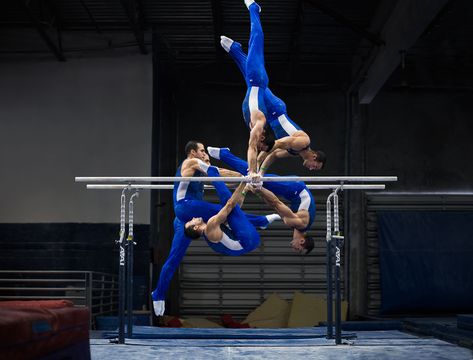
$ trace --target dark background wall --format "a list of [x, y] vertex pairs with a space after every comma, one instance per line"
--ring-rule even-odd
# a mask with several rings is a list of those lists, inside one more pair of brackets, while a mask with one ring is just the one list
[[[471, 192], [472, 170], [467, 164], [473, 155], [473, 145], [469, 138], [470, 119], [473, 112], [472, 93], [459, 88], [446, 91], [440, 87], [431, 86], [421, 89], [393, 87], [391, 80], [369, 105], [358, 105], [355, 97], [352, 118], [352, 134], [349, 154], [351, 175], [395, 175], [399, 178], [398, 182], [387, 184], [386, 191], [395, 192], [425, 193], [429, 192], [448, 193]], [[369, 258], [378, 252], [377, 243], [370, 243], [368, 238], [373, 230], [369, 223], [372, 219], [367, 212], [367, 198], [364, 192], [352, 192], [348, 198], [350, 211], [348, 230], [345, 231], [348, 236], [347, 253], [349, 257], [349, 289], [350, 308], [351, 314], [367, 314], [371, 298], [369, 292], [373, 285], [368, 278], [368, 273], [379, 272], [377, 258], [375, 263]], [[418, 199], [411, 199], [408, 203], [415, 204]]]
[[[473, 93], [459, 90], [444, 91], [432, 89], [418, 90], [393, 90], [388, 87], [377, 96], [372, 104], [363, 106], [363, 110], [356, 114], [360, 123], [359, 134], [355, 134], [349, 154], [357, 151], [357, 147], [362, 147], [365, 156], [351, 160], [364, 162], [358, 171], [354, 170], [351, 175], [397, 175], [400, 182], [389, 185], [388, 190], [417, 191], [463, 191], [472, 189], [473, 169], [468, 165], [473, 159], [473, 144], [470, 138], [472, 128], [471, 115], [473, 111]], [[241, 116], [241, 104], [245, 89], [243, 83], [239, 86], [237, 80], [226, 85], [207, 83], [204, 75], [193, 80], [189, 77], [181, 84], [180, 93], [177, 98], [180, 127], [179, 159], [183, 158], [182, 148], [188, 139], [197, 138], [212, 146], [227, 146], [242, 157], [246, 156], [248, 133]], [[315, 147], [324, 150], [328, 157], [327, 167], [316, 175], [343, 175], [345, 170], [346, 116], [345, 96], [342, 91], [278, 86], [272, 90], [286, 102], [289, 116], [311, 135]], [[286, 174], [315, 175], [301, 166], [299, 159], [287, 159], [275, 164], [273, 171]], [[284, 73], [275, 73], [275, 79], [284, 77]], [[230, 66], [226, 71], [234, 71]]]
[[473, 169], [470, 165], [473, 159], [473, 143], [471, 139], [473, 128], [472, 116], [473, 112], [473, 92], [444, 92], [429, 90], [423, 91], [384, 91], [378, 95], [368, 109], [366, 128], [366, 163], [367, 175], [390, 174], [399, 176], [399, 183], [394, 185], [393, 189], [413, 191], [459, 191], [472, 190]]
[[[184, 157], [182, 152], [185, 142], [189, 139], [196, 138], [200, 139], [207, 145], [221, 147], [230, 147], [232, 151], [245, 159], [249, 133], [242, 116], [241, 104], [246, 92], [246, 87], [241, 79], [226, 83], [211, 83], [205, 80], [205, 75], [193, 79], [189, 77], [182, 84], [178, 98], [179, 120], [181, 124], [180, 139], [180, 158]], [[284, 100], [287, 106], [289, 116], [312, 136], [313, 147], [325, 151], [328, 155], [327, 169], [323, 171], [326, 175], [342, 173], [344, 164], [343, 156], [344, 152], [345, 134], [344, 96], [341, 91], [327, 90], [316, 90], [309, 88], [286, 87], [277, 85], [271, 89], [276, 95]], [[301, 166], [302, 161], [298, 159], [282, 159], [272, 167], [271, 171], [283, 174], [293, 174], [308, 175], [312, 173]], [[238, 71], [230, 66], [220, 71]], [[276, 79], [285, 74], [274, 74]], [[215, 77], [215, 73], [208, 76]]]

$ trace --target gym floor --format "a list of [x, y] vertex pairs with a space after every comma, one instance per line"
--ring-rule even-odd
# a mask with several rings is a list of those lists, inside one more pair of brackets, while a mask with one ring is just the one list
[[[260, 339], [251, 338], [255, 333], [254, 329], [237, 329], [229, 330], [231, 334], [239, 333], [239, 339], [222, 339], [228, 331], [219, 329], [168, 329], [173, 333], [191, 337], [193, 332], [212, 333], [214, 338], [183, 338], [177, 339], [155, 338], [148, 338], [126, 339], [125, 344], [115, 344], [104, 338], [91, 338], [91, 354], [93, 360], [108, 359], [154, 359], [158, 358], [167, 359], [216, 359], [220, 360], [241, 358], [250, 359], [290, 359], [307, 358], [319, 360], [326, 359], [362, 359], [366, 360], [409, 359], [423, 360], [442, 359], [468, 360], [473, 359], [473, 351], [444, 341], [429, 337], [421, 337], [411, 334], [395, 330], [381, 331], [356, 331], [357, 338], [352, 340], [344, 340], [343, 345], [335, 345], [334, 340], [329, 340], [324, 337], [325, 328], [315, 328], [258, 330]], [[94, 333], [91, 337], [100, 337], [101, 333]], [[141, 338], [139, 328], [134, 331]], [[310, 338], [306, 337], [310, 331], [314, 337]], [[141, 332], [143, 337], [146, 336], [146, 330]], [[274, 338], [264, 338], [265, 334]]]

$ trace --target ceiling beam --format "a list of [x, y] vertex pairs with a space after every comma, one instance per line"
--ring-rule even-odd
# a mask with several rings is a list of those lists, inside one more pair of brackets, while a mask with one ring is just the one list
[[211, 0], [212, 11], [213, 19], [214, 43], [216, 51], [216, 59], [221, 62], [223, 53], [220, 44], [220, 37], [223, 31], [222, 12], [222, 8], [220, 0]]
[[23, 9], [27, 15], [29, 19], [36, 28], [41, 37], [44, 41], [52, 53], [54, 54], [58, 61], [64, 62], [66, 59], [64, 55], [60, 49], [59, 49], [43, 27], [40, 21], [33, 12], [29, 6], [30, 1], [26, 0], [21, 0], [20, 3]]
[[144, 54], [149, 54], [144, 40], [144, 33], [143, 29], [139, 25], [137, 19], [137, 13], [137, 8], [134, 0], [121, 0], [122, 5], [128, 18], [133, 33], [136, 39], [141, 53]]
[[361, 85], [359, 89], [359, 100], [361, 104], [369, 104], [373, 99], [400, 63], [401, 59], [401, 52], [409, 49], [427, 28], [431, 22], [448, 2], [450, 0], [419, 0], [415, 1], [407, 0], [399, 0], [393, 9], [382, 30], [381, 33], [386, 42], [386, 46], [379, 48], [372, 61], [363, 75], [366, 79]]
[[372, 43], [377, 46], [384, 45], [384, 41], [379, 37], [375, 34], [353, 23], [352, 21], [328, 6], [321, 0], [304, 0], [339, 23], [347, 27]]

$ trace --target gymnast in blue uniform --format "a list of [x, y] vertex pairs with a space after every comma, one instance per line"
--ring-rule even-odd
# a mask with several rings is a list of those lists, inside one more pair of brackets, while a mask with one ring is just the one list
[[174, 236], [172, 242], [171, 249], [166, 261], [161, 269], [156, 289], [151, 294], [154, 309], [156, 316], [160, 316], [164, 314], [165, 306], [165, 299], [172, 277], [179, 266], [192, 240], [184, 234], [184, 224], [176, 217], [174, 220]]
[[[250, 178], [256, 172], [258, 163], [266, 170], [277, 158], [292, 156], [301, 156], [304, 160], [303, 165], [311, 170], [319, 170], [324, 166], [326, 155], [320, 150], [315, 151], [310, 148], [310, 138], [287, 114], [285, 103], [279, 98], [274, 95], [268, 87], [268, 78], [264, 64], [264, 36], [259, 15], [262, 8], [252, 0], [244, 0], [250, 12], [251, 27], [248, 56], [242, 51], [242, 45], [225, 36], [221, 36], [221, 44], [234, 60], [242, 73], [247, 85], [247, 91], [242, 106], [244, 120], [250, 131], [250, 137], [247, 157], [248, 159]], [[268, 149], [263, 140], [269, 131], [267, 124], [277, 139], [271, 149]], [[257, 151], [264, 151], [257, 156]]]
[[[282, 182], [263, 182], [263, 189], [256, 189], [255, 192], [259, 195], [272, 207], [277, 211], [285, 224], [293, 228], [293, 239], [291, 242], [292, 247], [298, 251], [308, 253], [314, 248], [314, 241], [307, 233], [311, 226], [315, 218], [316, 211], [315, 202], [311, 193], [304, 182]], [[223, 162], [241, 174], [246, 175], [248, 168], [248, 163], [232, 154], [228, 148], [223, 148], [207, 147], [210, 156]], [[275, 194], [284, 198], [291, 203], [289, 207], [278, 199]], [[279, 176], [272, 174], [266, 174], [267, 177]]]
[[[192, 240], [185, 232], [185, 223], [191, 221], [196, 217], [206, 222], [219, 213], [225, 206], [209, 203], [202, 200], [204, 188], [202, 182], [181, 182], [174, 183], [174, 206], [176, 217], [174, 221], [174, 235], [169, 255], [161, 270], [160, 275], [156, 289], [151, 293], [156, 316], [163, 315], [165, 307], [165, 296], [171, 280], [183, 258]], [[259, 236], [255, 229], [255, 226], [263, 229], [280, 217], [275, 214], [260, 216], [244, 213], [238, 206], [238, 215], [231, 217], [232, 226], [229, 219], [229, 226], [222, 224], [221, 228], [225, 235], [219, 243], [212, 242], [210, 239], [206, 239], [210, 247], [216, 252], [228, 255], [240, 255], [257, 247], [259, 243]], [[217, 169], [204, 162], [209, 158], [201, 142], [191, 141], [186, 146], [186, 152], [187, 158], [178, 169], [176, 176], [201, 176], [205, 174], [212, 176], [218, 176], [223, 172], [228, 176], [234, 176], [231, 171], [224, 169]], [[214, 182], [222, 204], [226, 204], [230, 197], [229, 192], [223, 182]], [[243, 195], [240, 190], [238, 194]]]
[[[166, 293], [172, 278], [182, 260], [191, 241], [203, 235], [209, 246], [215, 251], [223, 255], [238, 256], [254, 250], [260, 244], [260, 237], [254, 226], [265, 228], [272, 222], [280, 217], [275, 214], [264, 216], [257, 216], [244, 213], [238, 204], [246, 194], [243, 190], [245, 184], [241, 183], [232, 195], [223, 182], [213, 182], [220, 200], [220, 211], [206, 221], [199, 217], [184, 223], [176, 217], [174, 221], [174, 236], [169, 256], [162, 268], [156, 289], [152, 292], [153, 306], [157, 316], [164, 315]], [[217, 168], [212, 166], [207, 169], [208, 176], [220, 176]], [[215, 205], [205, 202], [201, 202], [208, 205]]]
[[[177, 181], [174, 183], [173, 198], [175, 215], [181, 222], [185, 223], [192, 219], [201, 217], [203, 221], [207, 221], [222, 209], [222, 205], [217, 204], [213, 204], [203, 200], [204, 187], [203, 182], [183, 181]], [[185, 150], [187, 157], [179, 167], [176, 172], [176, 177], [199, 177], [207, 175], [210, 165], [204, 161], [207, 154], [202, 143], [197, 141], [189, 141], [186, 145]], [[256, 227], [265, 228], [268, 224], [268, 216], [259, 216], [251, 214], [245, 214], [249, 221]], [[227, 176], [241, 176], [240, 173], [226, 169], [218, 169], [220, 175]]]
[[[244, 190], [246, 184], [242, 182], [232, 194], [223, 182], [214, 181], [212, 183], [216, 190], [222, 207], [220, 211], [215, 215], [211, 217], [208, 221], [204, 221], [202, 217], [194, 217], [185, 224], [184, 233], [191, 238], [197, 238], [203, 236], [211, 248], [215, 251], [224, 255], [237, 256], [251, 251], [258, 247], [260, 242], [260, 238], [258, 233], [239, 205], [243, 200], [246, 193]], [[207, 175], [215, 177], [220, 176], [217, 168], [212, 166], [207, 169]]]

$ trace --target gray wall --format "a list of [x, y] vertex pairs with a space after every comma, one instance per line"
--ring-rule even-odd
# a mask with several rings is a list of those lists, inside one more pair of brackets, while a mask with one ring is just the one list
[[[0, 65], [0, 182], [1, 194], [0, 223], [83, 222], [118, 222], [119, 216], [120, 192], [85, 190], [85, 186], [74, 182], [74, 176], [145, 176], [150, 174], [152, 106], [152, 65], [150, 56], [122, 54], [116, 52], [110, 54], [105, 53], [91, 57], [70, 59], [63, 64], [54, 60], [38, 61], [5, 62]], [[149, 193], [143, 193], [136, 206], [136, 223], [149, 223]]]

